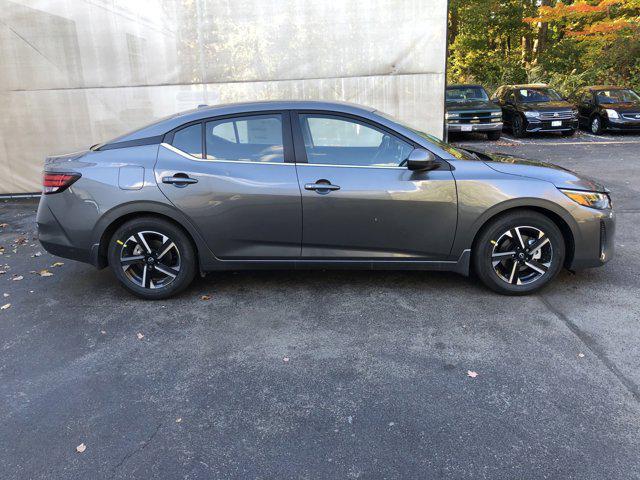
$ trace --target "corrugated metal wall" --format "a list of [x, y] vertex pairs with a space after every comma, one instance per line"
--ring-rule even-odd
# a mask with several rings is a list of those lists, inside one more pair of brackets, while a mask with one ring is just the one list
[[267, 99], [307, 99], [344, 100], [379, 108], [436, 135], [442, 135], [447, 0], [226, 0], [0, 0], [0, 170], [0, 193], [39, 192], [42, 165], [45, 155], [82, 149], [118, 135], [160, 117], [204, 103], [210, 104]]

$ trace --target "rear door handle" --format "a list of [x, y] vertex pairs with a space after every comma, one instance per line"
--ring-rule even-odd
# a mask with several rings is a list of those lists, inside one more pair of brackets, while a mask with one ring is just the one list
[[188, 177], [186, 174], [177, 174], [173, 176], [167, 176], [162, 178], [162, 182], [166, 184], [172, 184], [183, 187], [192, 184], [198, 183], [198, 180], [193, 178]]
[[308, 183], [304, 185], [305, 190], [311, 190], [318, 191], [318, 193], [328, 193], [329, 191], [333, 191], [340, 190], [340, 186], [331, 184], [328, 180], [319, 180], [315, 183]]

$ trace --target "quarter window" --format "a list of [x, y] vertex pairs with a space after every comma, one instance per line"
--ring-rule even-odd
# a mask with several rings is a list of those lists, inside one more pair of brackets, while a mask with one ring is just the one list
[[207, 122], [205, 135], [206, 145], [206, 159], [213, 160], [272, 162], [284, 162], [283, 149], [282, 119], [280, 114], [245, 116], [212, 121]]
[[413, 148], [410, 144], [382, 130], [365, 123], [344, 117], [314, 114], [299, 114], [303, 134], [308, 163], [317, 164], [362, 166], [397, 166], [408, 157]]
[[172, 145], [178, 149], [191, 155], [197, 158], [202, 158], [202, 125], [199, 123], [181, 129], [175, 132], [173, 138]]

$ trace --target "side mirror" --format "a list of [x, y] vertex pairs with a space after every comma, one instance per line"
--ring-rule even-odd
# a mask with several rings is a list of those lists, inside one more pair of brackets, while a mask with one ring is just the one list
[[425, 149], [417, 148], [412, 151], [407, 159], [406, 164], [408, 169], [414, 171], [428, 171], [436, 169], [439, 165], [435, 155], [431, 152]]

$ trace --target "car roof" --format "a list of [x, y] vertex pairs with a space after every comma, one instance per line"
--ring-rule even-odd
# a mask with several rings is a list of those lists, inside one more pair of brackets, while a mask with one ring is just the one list
[[148, 125], [113, 139], [100, 145], [123, 142], [162, 135], [178, 127], [187, 123], [217, 116], [279, 110], [325, 110], [343, 113], [366, 116], [377, 110], [373, 108], [347, 102], [331, 101], [274, 100], [272, 101], [244, 102], [213, 105], [201, 105], [196, 108], [171, 115], [160, 119]]
[[505, 85], [504, 87], [515, 89], [522, 88], [550, 88], [548, 84], [540, 83], [536, 83], [538, 84], [521, 84]]
[[447, 85], [446, 89], [453, 88], [484, 88], [482, 85], [478, 84], [450, 84], [452, 85]]
[[586, 89], [593, 91], [608, 90], [626, 90], [630, 88], [622, 86], [604, 85], [597, 85], [593, 86], [588, 86], [583, 88]]

